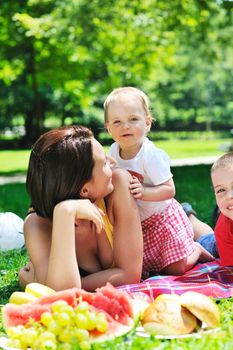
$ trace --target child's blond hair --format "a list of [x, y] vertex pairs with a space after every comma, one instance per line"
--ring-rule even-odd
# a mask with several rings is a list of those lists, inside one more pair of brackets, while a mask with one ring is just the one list
[[232, 166], [233, 168], [233, 152], [228, 152], [219, 158], [215, 161], [211, 168], [211, 174], [217, 169], [222, 168], [226, 168]]
[[137, 88], [129, 86], [125, 87], [121, 87], [113, 90], [107, 97], [104, 103], [104, 110], [105, 118], [105, 122], [107, 122], [107, 116], [108, 108], [111, 102], [115, 101], [119, 95], [125, 95], [129, 94], [134, 95], [139, 98], [145, 111], [147, 116], [150, 115], [149, 100], [149, 99], [145, 93], [141, 90]]

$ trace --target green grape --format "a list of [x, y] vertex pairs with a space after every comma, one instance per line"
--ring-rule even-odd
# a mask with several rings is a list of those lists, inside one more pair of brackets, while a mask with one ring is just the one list
[[70, 317], [74, 317], [75, 313], [75, 312], [72, 306], [68, 305], [66, 307], [65, 305], [62, 309], [62, 313], [63, 312], [67, 313]]
[[87, 341], [83, 341], [79, 343], [80, 348], [83, 350], [90, 350], [91, 348], [91, 344]]
[[30, 328], [25, 328], [23, 335], [23, 342], [28, 346], [32, 346], [37, 338], [38, 338], [38, 334], [37, 330], [32, 327], [28, 327]]
[[59, 341], [66, 343], [70, 343], [71, 341], [72, 335], [70, 329], [64, 329], [58, 336]]
[[53, 333], [49, 331], [44, 331], [46, 332], [41, 333], [40, 338], [41, 342], [43, 342], [47, 340], [55, 341], [56, 339], [55, 333], [54, 335]]
[[23, 333], [24, 329], [24, 327], [22, 326], [16, 326], [12, 327], [9, 327], [6, 332], [7, 332], [8, 337], [14, 340], [15, 339], [20, 339]]
[[53, 320], [53, 321], [49, 323], [48, 328], [48, 330], [56, 335], [60, 334], [62, 330], [61, 326], [59, 325], [57, 321]]
[[48, 339], [40, 343], [40, 349], [43, 350], [56, 350], [57, 348], [57, 346], [56, 341], [50, 340], [52, 339]]
[[77, 327], [83, 329], [87, 329], [88, 325], [88, 316], [84, 315], [86, 314], [81, 313], [77, 313], [75, 316], [75, 323]]
[[74, 331], [74, 335], [77, 339], [79, 343], [80, 342], [85, 341], [89, 339], [89, 332], [87, 330], [83, 329], [75, 329]]
[[56, 320], [56, 322], [59, 317], [60, 313], [60, 312], [55, 311], [55, 312], [52, 313], [53, 320]]
[[51, 306], [52, 311], [55, 312], [61, 312], [64, 307], [68, 306], [68, 303], [66, 301], [62, 300], [57, 300], [59, 301], [54, 302]]
[[12, 340], [14, 339], [9, 339], [7, 342], [7, 346], [11, 348], [22, 349], [24, 349], [24, 345], [22, 344], [20, 340], [16, 339]]
[[45, 312], [41, 315], [41, 319], [40, 320], [42, 324], [48, 327], [49, 324], [53, 321], [53, 317], [51, 313], [49, 312]]
[[94, 330], [96, 328], [97, 322], [97, 317], [95, 312], [91, 312], [87, 315], [88, 319], [87, 325], [86, 329], [89, 330]]
[[81, 301], [75, 309], [75, 312], [84, 312], [89, 311], [89, 304], [87, 302], [83, 301], [82, 302]]
[[99, 332], [104, 333], [108, 330], [108, 323], [106, 319], [105, 317], [105, 319], [102, 317], [97, 317], [97, 323], [96, 328]]
[[58, 324], [62, 327], [64, 327], [68, 325], [69, 325], [70, 321], [70, 318], [68, 314], [64, 312], [62, 312], [58, 315], [60, 316], [57, 316], [57, 320]]
[[68, 343], [61, 343], [59, 344], [58, 345], [58, 346], [57, 350], [71, 350], [72, 349], [72, 345]]

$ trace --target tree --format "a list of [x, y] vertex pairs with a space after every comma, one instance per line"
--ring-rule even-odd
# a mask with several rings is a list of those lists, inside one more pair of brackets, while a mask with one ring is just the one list
[[174, 0], [172, 4], [163, 0], [120, 0], [116, 1], [100, 0], [28, 0], [20, 3], [16, 0], [2, 2], [0, 19], [1, 23], [0, 30], [0, 104], [1, 108], [0, 123], [1, 127], [14, 122], [16, 116], [23, 117], [26, 133], [23, 144], [31, 144], [44, 129], [49, 118], [54, 115], [56, 119], [56, 125], [71, 123], [79, 123], [92, 126], [97, 136], [103, 126], [103, 100], [113, 88], [124, 85], [138, 86], [150, 95], [152, 109], [160, 127], [180, 128], [186, 126], [194, 128], [204, 123], [208, 125], [232, 124], [232, 37], [232, 9], [228, 1]]

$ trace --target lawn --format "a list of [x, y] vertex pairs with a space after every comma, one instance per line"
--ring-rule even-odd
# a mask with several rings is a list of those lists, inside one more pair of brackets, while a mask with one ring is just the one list
[[[105, 344], [92, 346], [95, 350], [106, 349], [115, 349], [124, 350], [133, 349], [137, 350], [141, 349], [176, 350], [186, 350], [190, 349], [205, 350], [211, 349], [220, 350], [229, 350], [233, 349], [233, 341], [232, 337], [233, 331], [233, 298], [217, 300], [221, 311], [221, 326], [220, 331], [210, 334], [205, 334], [200, 338], [195, 337], [191, 338], [172, 340], [160, 340], [152, 338], [146, 338], [138, 337], [133, 333], [124, 338], [117, 339], [113, 342], [109, 342]], [[200, 218], [212, 225], [212, 215], [215, 203], [209, 175], [210, 169], [210, 165], [198, 165], [172, 168], [176, 185], [176, 197], [180, 202], [187, 201], [192, 203]], [[5, 304], [12, 292], [19, 289], [17, 282], [17, 272], [20, 266], [24, 265], [28, 259], [25, 252], [17, 251], [10, 251], [12, 252], [0, 253], [0, 304]], [[12, 211], [23, 218], [27, 210], [29, 203], [24, 184], [8, 184], [0, 186], [0, 211]], [[21, 162], [25, 156], [23, 166], [14, 159], [14, 152], [8, 154], [8, 161], [10, 159], [14, 162], [10, 167], [6, 162], [3, 169], [1, 160], [2, 152], [0, 152], [0, 170], [3, 173], [8, 173], [24, 172], [26, 168], [24, 164], [26, 164], [28, 159], [28, 154], [26, 150], [21, 154], [19, 150], [16, 157], [21, 157]], [[4, 331], [0, 323], [0, 332]]]
[[[230, 144], [231, 140], [229, 139], [196, 139], [184, 140], [173, 139], [169, 140], [155, 141], [156, 146], [165, 150], [169, 155], [171, 159], [182, 158], [220, 155], [224, 152], [220, 149], [225, 149], [226, 146]], [[28, 165], [30, 150], [5, 150], [0, 152], [0, 175], [12, 175], [18, 173], [25, 173]], [[106, 153], [109, 147], [105, 145]]]

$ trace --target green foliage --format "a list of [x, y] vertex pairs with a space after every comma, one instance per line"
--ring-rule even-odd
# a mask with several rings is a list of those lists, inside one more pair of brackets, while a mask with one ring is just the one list
[[[45, 125], [51, 125], [51, 117], [56, 116], [56, 125], [79, 123], [92, 126], [97, 135], [103, 128], [103, 101], [111, 89], [123, 85], [132, 85], [144, 89], [151, 98], [151, 107], [153, 116], [158, 119], [159, 126], [171, 129], [233, 127], [232, 84], [233, 73], [232, 60], [233, 48], [232, 1], [217, 1], [175, 0], [171, 3], [161, 0], [128, 1], [86, 0], [28, 0], [21, 2], [14, 0], [1, 2], [0, 29], [0, 128], [10, 126], [16, 118], [23, 117], [26, 130], [26, 139], [29, 145], [44, 129]], [[50, 118], [50, 123], [46, 123], [46, 118]]]

